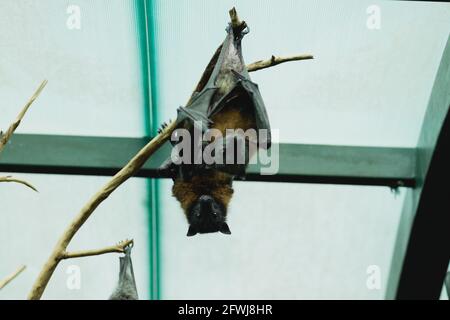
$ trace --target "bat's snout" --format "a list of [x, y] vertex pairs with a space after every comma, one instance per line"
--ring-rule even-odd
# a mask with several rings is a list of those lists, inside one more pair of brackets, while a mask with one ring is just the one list
[[203, 195], [199, 197], [199, 201], [203, 203], [210, 203], [215, 200], [214, 199], [212, 196], [208, 195]]

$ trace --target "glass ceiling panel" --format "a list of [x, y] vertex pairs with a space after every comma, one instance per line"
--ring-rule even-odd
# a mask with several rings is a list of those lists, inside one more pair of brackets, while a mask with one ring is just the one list
[[[47, 1], [29, 1], [1, 0], [0, 5], [0, 102], [0, 128], [6, 128], [15, 117], [23, 105], [42, 81], [47, 78], [49, 82], [39, 98], [29, 111], [23, 124], [16, 132], [59, 134], [120, 136], [144, 136], [144, 131], [142, 81], [134, 1], [114, 1], [104, 0], [98, 1], [80, 0], [75, 2], [55, 0]], [[69, 29], [66, 24], [74, 11], [67, 11], [73, 3], [80, 9], [80, 29]]]
[[[154, 1], [155, 37], [159, 119], [174, 119], [178, 106], [185, 103], [216, 48], [224, 40], [229, 8], [235, 6], [239, 14], [250, 26], [250, 33], [243, 41], [244, 59], [249, 63], [275, 55], [311, 53], [316, 59], [290, 63], [252, 73], [253, 80], [258, 83], [267, 107], [272, 128], [280, 129], [280, 142], [351, 145], [415, 147], [434, 80], [449, 33], [450, 9], [449, 5], [388, 1], [379, 2], [381, 29], [372, 30], [367, 27], [369, 1], [227, 1], [213, 2], [204, 0], [192, 1]], [[404, 189], [397, 196], [385, 187], [370, 187], [237, 182], [229, 214], [231, 236], [213, 234], [196, 236], [186, 240], [187, 224], [177, 202], [170, 195], [171, 182], [162, 180], [160, 189], [161, 255], [161, 297], [167, 299], [183, 298], [206, 299], [234, 298], [383, 299], [404, 198]], [[367, 283], [371, 266], [380, 271], [381, 285], [379, 289], [369, 289]]]
[[[22, 185], [7, 183], [0, 184], [1, 213], [0, 241], [9, 244], [1, 247], [0, 278], [6, 276], [23, 264], [27, 266], [25, 272], [15, 279], [13, 283], [0, 290], [0, 299], [25, 299], [44, 264], [62, 233], [89, 198], [103, 186], [109, 178], [105, 177], [23, 174], [16, 173], [14, 177], [25, 179], [38, 188], [39, 193], [35, 193]], [[132, 178], [101, 204], [72, 240], [68, 248], [69, 251], [97, 249], [113, 245], [122, 240], [133, 238], [135, 242], [135, 247], [132, 253], [133, 263], [140, 299], [149, 299], [148, 203], [146, 181], [139, 178]], [[92, 257], [66, 260], [61, 262], [55, 271], [43, 295], [43, 299], [94, 299], [107, 300], [118, 282], [119, 264], [119, 254], [106, 254]], [[75, 270], [79, 270], [80, 287], [74, 286]], [[0, 172], [0, 176], [8, 174]]]
[[273, 128], [280, 129], [280, 142], [355, 145], [396, 146], [415, 147], [417, 142], [422, 121], [441, 56], [449, 34], [450, 8], [448, 4], [393, 1], [377, 1], [380, 14], [380, 29], [367, 28], [368, 8], [374, 2], [357, 0], [349, 1], [301, 1], [293, 0], [271, 1], [257, 1], [157, 0], [155, 4], [157, 65], [158, 73], [160, 119], [174, 118], [176, 108], [185, 103], [213, 53], [225, 36], [224, 29], [229, 20], [228, 11], [232, 6], [236, 7], [241, 18], [250, 25], [250, 34], [243, 39], [244, 59], [249, 63], [275, 55], [286, 55], [310, 53], [316, 56], [314, 60], [293, 62], [250, 74], [254, 81], [258, 83], [266, 105]]
[[[45, 78], [49, 81], [46, 87], [30, 109], [16, 132], [23, 133], [118, 136], [145, 136], [144, 99], [136, 17], [135, 1], [85, 0], [70, 1], [52, 0], [45, 1], [13, 0], [1, 0], [0, 6], [0, 129], [5, 130], [15, 118], [25, 103]], [[0, 278], [9, 274], [21, 264], [27, 265], [27, 270], [10, 285], [0, 291], [0, 299], [25, 299], [43, 264], [66, 226], [85, 203], [110, 178], [104, 177], [19, 174], [13, 173], [14, 177], [28, 180], [39, 189], [37, 194], [22, 185], [7, 183], [0, 184], [1, 214], [0, 240], [11, 244], [1, 249]], [[70, 250], [94, 249], [112, 245], [121, 240], [133, 237], [136, 248], [132, 253], [140, 299], [149, 299], [149, 215], [148, 182], [143, 179], [131, 179], [99, 207], [69, 246]], [[107, 299], [117, 283], [119, 267], [118, 253], [60, 262], [43, 296], [44, 299]], [[70, 30], [66, 24], [70, 14], [66, 11], [73, 3], [80, 8], [80, 29]], [[67, 284], [74, 273], [72, 266], [79, 268], [81, 277], [80, 288], [71, 289]], [[12, 174], [0, 172], [0, 176]]]
[[[162, 299], [384, 299], [389, 271], [405, 190], [396, 195], [387, 188], [306, 184], [237, 182], [228, 217], [228, 221], [232, 234], [228, 236], [217, 233], [186, 237], [188, 226], [176, 201], [168, 196], [163, 196], [161, 220], [161, 263], [162, 271], [161, 288]], [[367, 284], [373, 272], [379, 272], [380, 288], [374, 288]], [[170, 182], [162, 181], [162, 195], [170, 194]]]

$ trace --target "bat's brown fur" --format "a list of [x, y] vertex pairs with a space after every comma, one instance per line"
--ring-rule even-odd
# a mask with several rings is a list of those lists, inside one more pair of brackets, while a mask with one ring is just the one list
[[[231, 186], [232, 176], [226, 173], [215, 170], [205, 172], [201, 175], [194, 176], [190, 181], [184, 181], [180, 179], [175, 180], [172, 190], [173, 196], [177, 198], [186, 215], [189, 209], [201, 195], [209, 194], [217, 201], [227, 208], [233, 194], [233, 190]], [[256, 127], [253, 114], [243, 108], [238, 107], [236, 103], [235, 105], [224, 106], [223, 110], [212, 118], [213, 122], [212, 128], [220, 130], [224, 136], [226, 129], [241, 129], [245, 130]]]
[[247, 110], [241, 110], [243, 109], [236, 106], [226, 106], [223, 110], [212, 118], [213, 123], [212, 128], [219, 129], [224, 137], [227, 129], [242, 129], [245, 131], [251, 128], [255, 128], [256, 126], [253, 114]]
[[184, 181], [177, 179], [174, 184], [172, 190], [173, 194], [181, 204], [185, 214], [187, 211], [201, 195], [209, 194], [226, 208], [227, 208], [233, 194], [233, 190], [230, 184], [231, 180], [231, 175], [214, 170], [204, 174], [195, 176], [189, 181]]

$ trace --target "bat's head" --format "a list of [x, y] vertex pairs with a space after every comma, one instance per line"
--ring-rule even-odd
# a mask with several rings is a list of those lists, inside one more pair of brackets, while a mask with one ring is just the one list
[[173, 188], [173, 194], [178, 200], [183, 208], [189, 224], [187, 236], [192, 236], [198, 233], [207, 233], [220, 232], [226, 234], [231, 234], [230, 230], [226, 222], [227, 208], [233, 192], [231, 185], [231, 178], [227, 175], [215, 172], [215, 173], [192, 177], [189, 181], [175, 180]]
[[221, 232], [225, 234], [231, 234], [230, 230], [226, 222], [226, 208], [218, 201], [209, 195], [201, 195], [198, 200], [195, 201], [188, 213], [188, 221], [190, 225], [188, 231], [187, 236], [192, 236], [198, 233], [204, 233]]

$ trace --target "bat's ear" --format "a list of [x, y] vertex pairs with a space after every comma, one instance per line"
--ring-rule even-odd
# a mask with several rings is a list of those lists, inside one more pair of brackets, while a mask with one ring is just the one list
[[195, 229], [197, 228], [195, 228], [191, 225], [188, 230], [187, 235], [188, 237], [196, 235], [199, 232]]
[[224, 234], [230, 235], [231, 233], [231, 232], [228, 225], [226, 225], [228, 224], [224, 222], [221, 226], [219, 231]]

